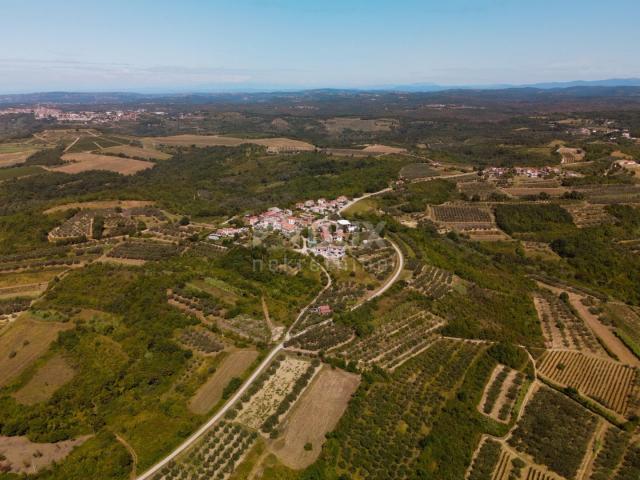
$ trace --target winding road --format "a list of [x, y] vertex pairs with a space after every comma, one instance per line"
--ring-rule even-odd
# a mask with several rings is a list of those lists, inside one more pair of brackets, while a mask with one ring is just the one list
[[[168, 455], [145, 472], [138, 476], [136, 480], [149, 480], [164, 467], [192, 446], [217, 422], [224, 416], [243, 395], [283, 348], [286, 341], [304, 332], [300, 332], [294, 336], [290, 334], [304, 314], [332, 284], [331, 275], [320, 264], [320, 266], [328, 281], [323, 288], [300, 312], [288, 330], [283, 340], [274, 347], [250, 376], [229, 400], [203, 425]], [[392, 274], [383, 286], [354, 307], [354, 309], [366, 302], [383, 294], [397, 281], [404, 267], [404, 257], [399, 247], [392, 241], [388, 239], [398, 256], [398, 261]], [[380, 191], [367, 194], [352, 201], [340, 209], [340, 213], [353, 204], [365, 198], [383, 193], [392, 190], [387, 188]]]
[[290, 332], [307, 310], [332, 283], [331, 277], [327, 271], [321, 265], [321, 267], [327, 278], [327, 283], [319, 293], [300, 312], [286, 334], [285, 339], [274, 347], [250, 376], [236, 392], [210, 419], [166, 457], [138, 477], [137, 480], [149, 480], [165, 466], [189, 448], [229, 411], [271, 362], [279, 352], [283, 350], [285, 341], [291, 337]]

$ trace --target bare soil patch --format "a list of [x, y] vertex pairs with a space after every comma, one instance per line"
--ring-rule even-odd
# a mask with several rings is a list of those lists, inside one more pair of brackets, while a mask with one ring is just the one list
[[63, 154], [62, 160], [72, 163], [63, 166], [51, 168], [50, 170], [60, 172], [72, 174], [93, 170], [104, 170], [111, 171], [125, 175], [132, 175], [140, 171], [153, 167], [154, 163], [146, 161], [123, 158], [114, 156], [104, 155], [84, 152], [80, 153]]
[[400, 123], [394, 119], [384, 119], [386, 118], [374, 119], [348, 118], [337, 117], [322, 121], [325, 128], [330, 134], [339, 134], [347, 129], [365, 132], [382, 132], [389, 131]]
[[21, 164], [25, 162], [29, 156], [31, 156], [36, 150], [28, 150], [28, 151], [5, 153], [0, 153], [0, 168], [8, 167]]
[[395, 154], [407, 152], [405, 148], [389, 146], [385, 145], [377, 144], [367, 145], [363, 150], [365, 152], [375, 153], [382, 154]]
[[220, 401], [224, 389], [232, 378], [241, 376], [258, 356], [258, 352], [254, 350], [239, 350], [230, 353], [222, 362], [216, 370], [202, 386], [198, 390], [189, 402], [189, 407], [191, 411], [197, 414], [205, 414]]
[[124, 208], [132, 208], [150, 206], [156, 203], [151, 201], [129, 200], [107, 200], [105, 201], [74, 202], [56, 206], [48, 209], [43, 212], [48, 214], [73, 209], [106, 209], [118, 207]]
[[6, 457], [4, 464], [8, 464], [11, 468], [10, 472], [19, 473], [30, 474], [50, 466], [55, 462], [59, 462], [69, 455], [74, 448], [81, 445], [92, 436], [88, 435], [71, 440], [63, 441], [55, 443], [35, 443], [30, 441], [27, 437], [21, 436], [12, 437], [0, 436], [0, 453]]
[[24, 316], [18, 319], [5, 331], [0, 336], [0, 386], [5, 385], [28, 367], [39, 357], [47, 351], [50, 345], [57, 337], [59, 332], [73, 328], [71, 323], [44, 322], [36, 321]]
[[73, 369], [61, 355], [56, 355], [41, 367], [37, 371], [28, 383], [13, 395], [17, 402], [26, 405], [30, 405], [42, 402], [47, 400], [62, 386], [72, 380], [75, 373]]
[[171, 155], [157, 150], [137, 147], [126, 145], [115, 146], [102, 149], [101, 152], [119, 155], [123, 155], [130, 158], [137, 158], [145, 160], [167, 160], [171, 158]]
[[147, 137], [142, 140], [146, 148], [150, 146], [160, 145], [181, 146], [190, 146], [194, 145], [199, 147], [214, 146], [228, 146], [233, 147], [245, 144], [253, 144], [266, 146], [268, 150], [273, 152], [288, 151], [310, 151], [315, 150], [315, 146], [306, 142], [287, 138], [277, 138], [249, 139], [234, 137], [230, 137], [215, 135], [188, 135], [180, 135], [161, 137]]
[[[356, 390], [360, 381], [359, 376], [340, 370], [334, 370], [327, 367], [322, 370], [294, 407], [291, 413], [283, 424], [283, 436], [271, 444], [270, 448], [283, 463], [290, 468], [299, 469], [307, 467], [317, 459], [326, 440], [325, 434], [333, 430], [346, 409], [350, 398]], [[304, 448], [307, 443], [312, 445], [310, 451]]]

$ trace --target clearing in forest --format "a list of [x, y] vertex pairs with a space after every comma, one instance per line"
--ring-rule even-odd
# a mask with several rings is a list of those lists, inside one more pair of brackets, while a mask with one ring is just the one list
[[228, 146], [233, 147], [245, 144], [253, 144], [265, 146], [269, 152], [275, 153], [291, 151], [311, 151], [315, 150], [315, 146], [306, 142], [287, 138], [267, 138], [259, 139], [230, 137], [214, 135], [195, 135], [186, 134], [162, 137], [147, 137], [142, 139], [145, 148], [152, 147], [157, 145], [206, 147], [211, 146]]
[[71, 329], [74, 325], [70, 323], [46, 322], [38, 321], [22, 316], [0, 335], [0, 386], [6, 385], [10, 381], [17, 376], [47, 351], [50, 345], [57, 337], [60, 331]]
[[30, 405], [42, 402], [47, 400], [62, 386], [72, 380], [75, 373], [74, 369], [70, 366], [63, 356], [57, 354], [39, 368], [26, 385], [16, 392], [13, 396], [19, 404]]
[[83, 152], [81, 153], [73, 153], [63, 155], [62, 159], [69, 163], [62, 166], [50, 168], [52, 171], [72, 174], [94, 170], [103, 170], [115, 172], [124, 175], [132, 175], [146, 169], [152, 168], [154, 163], [146, 161], [122, 158], [116, 156], [102, 155]]

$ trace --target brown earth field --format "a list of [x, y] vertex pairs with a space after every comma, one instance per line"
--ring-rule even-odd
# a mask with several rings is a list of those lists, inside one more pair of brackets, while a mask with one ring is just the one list
[[531, 195], [538, 195], [541, 193], [545, 193], [552, 197], [559, 197], [568, 190], [564, 187], [520, 187], [508, 187], [502, 189], [506, 194], [517, 197], [521, 197]]
[[49, 214], [72, 209], [103, 209], [119, 207], [124, 208], [132, 208], [150, 206], [155, 204], [151, 201], [131, 200], [107, 200], [105, 201], [74, 202], [56, 206], [45, 210], [44, 213]]
[[171, 155], [154, 149], [150, 149], [142, 148], [126, 145], [115, 146], [102, 149], [100, 152], [116, 154], [116, 155], [121, 154], [131, 158], [140, 158], [146, 160], [167, 160], [171, 158]]
[[36, 443], [32, 442], [23, 436], [18, 436], [12, 437], [0, 436], [0, 453], [6, 457], [5, 463], [11, 466], [11, 472], [18, 473], [30, 474], [43, 469], [65, 458], [76, 447], [81, 445], [92, 436], [87, 435], [71, 440], [63, 441], [55, 443]]
[[26, 385], [19, 390], [13, 395], [17, 402], [26, 405], [30, 405], [42, 402], [47, 400], [62, 386], [70, 381], [73, 377], [75, 373], [73, 369], [61, 355], [56, 355], [50, 359], [40, 367]]
[[0, 336], [0, 386], [5, 385], [28, 367], [47, 351], [50, 345], [57, 337], [59, 332], [73, 328], [73, 324], [69, 323], [46, 322], [36, 321], [23, 315], [19, 318], [6, 330]]
[[236, 137], [229, 137], [214, 135], [186, 135], [180, 135], [161, 137], [146, 137], [142, 139], [145, 148], [157, 145], [186, 146], [194, 145], [199, 147], [214, 146], [229, 146], [233, 147], [248, 143], [260, 145], [275, 149], [288, 149], [305, 150], [310, 151], [315, 149], [315, 146], [306, 142], [292, 139], [284, 138], [245, 139]]
[[224, 389], [233, 377], [240, 377], [249, 367], [258, 356], [258, 352], [254, 350], [238, 350], [228, 354], [223, 360], [216, 370], [198, 390], [189, 402], [189, 407], [191, 411], [197, 414], [205, 414], [220, 401]]
[[322, 121], [325, 128], [329, 133], [338, 134], [347, 129], [365, 132], [371, 132], [390, 131], [392, 127], [396, 126], [399, 124], [398, 120], [392, 119], [369, 119], [336, 117]]
[[58, 167], [49, 168], [53, 171], [73, 174], [93, 170], [104, 170], [111, 171], [125, 175], [132, 175], [140, 171], [153, 167], [154, 163], [146, 161], [122, 158], [114, 156], [104, 155], [83, 152], [63, 155], [62, 159], [71, 163]]
[[31, 156], [36, 150], [29, 150], [25, 151], [8, 153], [0, 153], [0, 168], [8, 167], [21, 164], [25, 162], [29, 156]]
[[[312, 464], [318, 457], [326, 439], [325, 434], [333, 430], [346, 409], [349, 401], [359, 384], [360, 380], [359, 376], [341, 370], [325, 367], [317, 376], [301, 398], [295, 405], [290, 415], [284, 420], [281, 437], [273, 442], [270, 447], [282, 463], [291, 468], [298, 469], [304, 468]], [[305, 450], [304, 445], [311, 443], [311, 450]]]
[[25, 289], [39, 289], [41, 284], [51, 281], [56, 276], [68, 269], [65, 268], [53, 268], [40, 271], [13, 272], [0, 274], [0, 289], [7, 289], [7, 293], [13, 290], [21, 291], [22, 286], [27, 288]]

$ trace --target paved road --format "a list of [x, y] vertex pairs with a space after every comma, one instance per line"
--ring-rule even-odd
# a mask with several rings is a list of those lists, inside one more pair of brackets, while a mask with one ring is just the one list
[[212, 418], [179, 446], [170, 454], [137, 478], [137, 480], [147, 480], [152, 478], [157, 472], [183, 452], [189, 448], [218, 421], [226, 414], [235, 403], [246, 391], [273, 359], [283, 348], [283, 342], [274, 347], [271, 351], [265, 358], [260, 365], [245, 382], [241, 387], [224, 405]]

